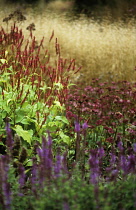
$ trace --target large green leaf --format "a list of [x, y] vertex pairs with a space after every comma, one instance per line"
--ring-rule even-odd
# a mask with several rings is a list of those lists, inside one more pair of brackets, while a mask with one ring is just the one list
[[25, 110], [19, 108], [15, 110], [16, 116], [16, 120], [15, 118], [16, 123], [21, 122], [22, 124], [22, 120], [25, 118], [26, 112]]
[[33, 130], [25, 130], [21, 127], [23, 126], [17, 125], [16, 124], [15, 128], [13, 128], [20, 137], [21, 137], [30, 144], [31, 144], [32, 137], [33, 133]]
[[65, 116], [56, 116], [55, 119], [63, 122], [67, 124], [69, 124], [69, 122]]
[[70, 137], [64, 134], [62, 130], [61, 132], [60, 130], [59, 135], [64, 143], [68, 144], [69, 146], [71, 142], [70, 139], [71, 141]]

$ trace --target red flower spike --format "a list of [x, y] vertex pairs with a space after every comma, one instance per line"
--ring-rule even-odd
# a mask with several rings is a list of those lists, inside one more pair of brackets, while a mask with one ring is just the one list
[[53, 40], [54, 34], [54, 29], [52, 32], [51, 38], [50, 36], [49, 42], [51, 42], [52, 38]]

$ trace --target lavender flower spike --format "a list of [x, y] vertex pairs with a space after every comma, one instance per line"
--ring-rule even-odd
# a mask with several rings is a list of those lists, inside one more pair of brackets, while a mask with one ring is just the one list
[[135, 144], [134, 142], [133, 147], [134, 152], [136, 152], [136, 142]]
[[25, 179], [26, 175], [25, 174], [25, 170], [22, 164], [20, 162], [19, 167], [19, 181], [20, 187], [23, 187], [25, 183]]
[[80, 125], [78, 121], [75, 121], [75, 132], [78, 132], [76, 133], [80, 132]]
[[83, 130], [86, 130], [88, 127], [87, 121], [86, 123], [85, 121], [82, 125]]
[[8, 176], [9, 166], [8, 162], [9, 160], [8, 156], [0, 156], [0, 187], [2, 191], [1, 193], [3, 194], [2, 198], [3, 202], [3, 209], [5, 209], [10, 210], [11, 208], [11, 193], [10, 184], [8, 182]]
[[13, 145], [14, 142], [13, 141], [12, 132], [11, 131], [9, 122], [7, 120], [6, 124], [6, 128], [5, 126], [7, 136], [6, 141], [7, 146], [11, 152]]

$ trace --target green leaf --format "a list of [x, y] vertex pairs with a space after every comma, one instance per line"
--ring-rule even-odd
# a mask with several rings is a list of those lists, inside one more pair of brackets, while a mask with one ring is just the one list
[[7, 60], [5, 59], [0, 59], [1, 63], [3, 64], [7, 63]]
[[0, 145], [4, 146], [6, 145], [2, 142], [0, 142]]
[[18, 125], [16, 125], [15, 128], [13, 128], [19, 136], [20, 136], [26, 141], [30, 144], [31, 144], [32, 134], [33, 136], [33, 130], [27, 130], [27, 131], [22, 128], [22, 126]]
[[3, 109], [1, 116], [2, 116], [2, 120], [7, 116], [7, 112], [4, 110]]
[[30, 123], [29, 119], [25, 117], [25, 118], [21, 120], [21, 123], [24, 125], [29, 125]]
[[63, 122], [67, 124], [69, 124], [69, 122], [65, 116], [56, 116], [55, 119]]
[[13, 67], [11, 65], [8, 69], [11, 71], [13, 71]]
[[28, 160], [26, 164], [26, 166], [32, 166], [33, 164], [32, 160]]
[[69, 146], [70, 144], [70, 137], [64, 134], [62, 130], [61, 132], [60, 130], [59, 135], [64, 143], [68, 144]]
[[14, 99], [8, 99], [7, 102], [7, 106], [8, 106], [10, 102], [14, 101]]
[[63, 87], [62, 83], [57, 82], [59, 83], [54, 83], [54, 87], [55, 87], [59, 90], [63, 89]]
[[24, 118], [26, 114], [26, 111], [22, 109], [19, 108], [15, 110], [16, 116], [15, 122], [17, 123], [20, 122], [22, 123], [22, 121]]
[[47, 123], [52, 122], [54, 119], [55, 118], [51, 115], [48, 115], [46, 122]]
[[59, 101], [58, 101], [54, 101], [54, 105], [58, 106], [59, 108], [61, 105]]
[[5, 104], [5, 107], [3, 103], [3, 108], [4, 112], [9, 113], [10, 113], [11, 110], [10, 107], [6, 106]]

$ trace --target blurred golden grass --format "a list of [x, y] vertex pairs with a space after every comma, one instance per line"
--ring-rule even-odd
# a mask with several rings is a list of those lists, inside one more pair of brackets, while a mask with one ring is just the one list
[[65, 0], [66, 1], [59, 0], [55, 0], [57, 1], [52, 1], [47, 4], [47, 9], [54, 11], [63, 12], [65, 12], [72, 9], [74, 1], [73, 3], [73, 1]]
[[[117, 22], [113, 22], [109, 21], [108, 17], [100, 21], [100, 23], [90, 18], [87, 18], [83, 16], [77, 19], [67, 17], [66, 13], [61, 13], [57, 14], [50, 11], [43, 9], [41, 13], [35, 13], [31, 8], [27, 8], [25, 11], [27, 19], [28, 20], [20, 24], [20, 26], [27, 37], [30, 33], [25, 29], [30, 23], [34, 22], [36, 26], [36, 30], [33, 34], [35, 35], [37, 40], [41, 40], [43, 36], [45, 37], [44, 41], [46, 46], [51, 53], [51, 61], [53, 64], [56, 57], [54, 48], [56, 36], [61, 47], [61, 51], [62, 57], [69, 59], [70, 58], [75, 58], [76, 60], [77, 67], [82, 66], [80, 73], [72, 81], [78, 81], [80, 80], [86, 84], [91, 84], [91, 78], [99, 78], [103, 81], [111, 80], [115, 81], [120, 80], [136, 81], [136, 72], [135, 68], [136, 64], [136, 27], [134, 19], [130, 19], [124, 23], [120, 20]], [[4, 11], [0, 11], [0, 25], [7, 25], [1, 21], [5, 16]], [[54, 37], [51, 43], [49, 45], [49, 39], [51, 35], [54, 29]]]

